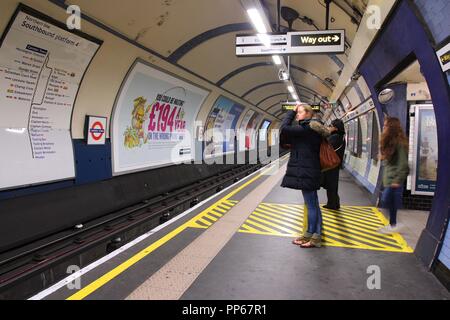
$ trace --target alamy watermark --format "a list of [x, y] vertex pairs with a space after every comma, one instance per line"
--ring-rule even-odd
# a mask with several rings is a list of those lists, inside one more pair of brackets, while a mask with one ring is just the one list
[[366, 284], [368, 289], [371, 290], [381, 290], [381, 268], [376, 265], [372, 265], [367, 268], [367, 274], [369, 274], [370, 275], [367, 280]]
[[69, 16], [66, 21], [67, 28], [70, 30], [81, 30], [81, 10], [79, 6], [75, 5], [69, 5], [66, 11]]
[[70, 290], [80, 290], [81, 288], [81, 277], [77, 276], [77, 273], [79, 273], [81, 269], [79, 266], [75, 265], [71, 265], [67, 267], [66, 273], [70, 275], [74, 275], [72, 277], [68, 276], [71, 281], [67, 283], [67, 288]]
[[381, 29], [381, 8], [377, 5], [371, 5], [367, 7], [367, 11], [366, 12], [368, 16], [366, 24], [368, 29], [374, 29], [378, 30]]

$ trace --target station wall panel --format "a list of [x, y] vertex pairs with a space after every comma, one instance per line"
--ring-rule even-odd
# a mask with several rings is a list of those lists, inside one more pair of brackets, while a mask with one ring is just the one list
[[436, 44], [438, 44], [446, 39], [450, 34], [450, 21], [449, 17], [450, 9], [450, 2], [447, 0], [413, 0], [419, 10], [428, 27], [434, 38]]

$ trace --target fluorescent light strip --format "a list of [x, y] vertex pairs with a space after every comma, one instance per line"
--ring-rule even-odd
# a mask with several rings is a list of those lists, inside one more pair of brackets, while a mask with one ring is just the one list
[[276, 55], [275, 55], [273, 56], [272, 57], [272, 58], [275, 64], [277, 65], [281, 65], [282, 63], [280, 56]]
[[258, 33], [264, 34], [267, 33], [267, 30], [265, 26], [262, 18], [260, 14], [257, 9], [253, 8], [252, 9], [248, 9], [247, 12], [252, 22]]
[[295, 91], [293, 87], [291, 86], [289, 86], [287, 87], [289, 91], [291, 94], [295, 94]]

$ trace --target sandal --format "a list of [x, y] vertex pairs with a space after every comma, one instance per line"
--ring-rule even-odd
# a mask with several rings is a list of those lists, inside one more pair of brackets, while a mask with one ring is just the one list
[[320, 237], [316, 238], [317, 237], [312, 237], [309, 242], [305, 242], [301, 244], [300, 245], [301, 248], [320, 248], [321, 246], [321, 241]]
[[306, 235], [302, 235], [304, 236], [301, 236], [293, 240], [292, 243], [295, 245], [301, 245], [310, 241], [312, 236]]

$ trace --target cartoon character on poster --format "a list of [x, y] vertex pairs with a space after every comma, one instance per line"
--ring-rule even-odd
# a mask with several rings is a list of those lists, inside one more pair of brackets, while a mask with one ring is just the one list
[[131, 126], [127, 127], [127, 128], [124, 134], [125, 138], [124, 144], [127, 148], [132, 149], [136, 147], [140, 147], [147, 142], [147, 136], [144, 131], [144, 123], [147, 116], [150, 110], [150, 105], [146, 106], [147, 100], [142, 96], [134, 99], [134, 105], [133, 109], [131, 113], [132, 116], [131, 121]]

